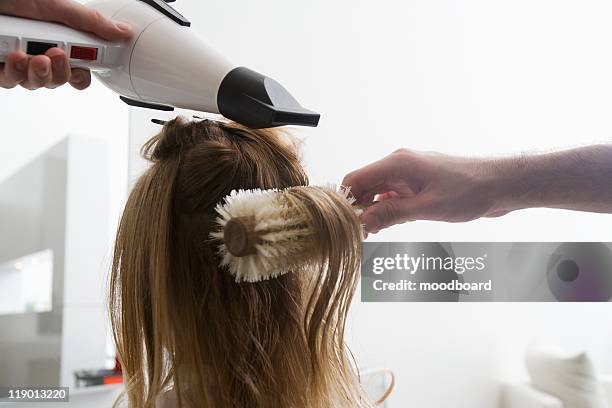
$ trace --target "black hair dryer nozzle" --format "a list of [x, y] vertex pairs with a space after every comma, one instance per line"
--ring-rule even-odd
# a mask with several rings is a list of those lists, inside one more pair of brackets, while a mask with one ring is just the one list
[[252, 128], [266, 128], [287, 125], [295, 125], [317, 127], [320, 117], [318, 113], [303, 108], [295, 98], [281, 85], [277, 81], [244, 67], [238, 67], [229, 72], [222, 81], [218, 91], [217, 100], [219, 111], [223, 116]]

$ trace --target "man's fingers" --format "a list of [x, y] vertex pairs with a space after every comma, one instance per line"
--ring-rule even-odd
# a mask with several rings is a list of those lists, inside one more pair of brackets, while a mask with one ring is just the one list
[[413, 170], [414, 155], [411, 151], [404, 149], [399, 149], [386, 157], [350, 173], [343, 180], [342, 185], [350, 187], [353, 194], [360, 202], [363, 202], [362, 196], [367, 195], [383, 193], [393, 190], [401, 194], [410, 194], [418, 189], [417, 181], [419, 174], [410, 174]]
[[42, 87], [55, 88], [68, 82], [76, 89], [82, 90], [88, 87], [91, 83], [91, 76], [89, 70], [79, 69], [74, 69], [71, 71], [68, 59], [64, 52], [60, 49], [54, 48], [47, 51], [45, 55], [36, 56], [29, 60], [26, 54], [20, 51], [9, 54], [3, 68], [0, 67], [0, 87], [5, 88], [12, 88], [19, 84], [25, 88], [30, 90], [34, 90]]
[[342, 185], [351, 188], [351, 192], [357, 199], [361, 199], [365, 193], [379, 193], [387, 191], [386, 186], [387, 182], [391, 176], [392, 171], [391, 168], [395, 164], [390, 162], [388, 158], [383, 159], [367, 165], [346, 175], [342, 182]]
[[507, 210], [502, 210], [494, 212], [493, 212], [486, 215], [485, 217], [490, 218], [494, 218], [503, 216], [509, 213], [511, 211]]
[[6, 72], [5, 63], [0, 63], [0, 88], [10, 89], [15, 88], [16, 84], [14, 81], [9, 80], [6, 76]]
[[387, 179], [370, 186], [370, 189], [365, 189], [362, 181], [357, 177], [354, 182], [350, 180], [349, 176], [346, 177], [342, 185], [347, 186], [345, 183], [353, 183], [352, 186], [356, 186], [356, 188], [351, 187], [351, 192], [356, 198], [358, 203], [364, 205], [368, 205], [375, 200], [380, 201], [392, 198], [413, 198], [419, 191], [415, 181], [410, 179], [409, 175], [401, 176], [390, 172]]
[[28, 59], [26, 54], [20, 51], [11, 53], [7, 57], [3, 69], [0, 69], [0, 86], [4, 88], [12, 88], [26, 80], [28, 67]]
[[78, 90], [83, 90], [88, 87], [91, 83], [91, 75], [88, 70], [80, 69], [73, 69], [71, 77], [69, 82], [71, 86]]
[[127, 40], [131, 38], [133, 34], [131, 27], [128, 24], [115, 22], [105, 17], [98, 11], [85, 6], [75, 1], [71, 0], [69, 1], [53, 2], [53, 9], [49, 8], [50, 15], [49, 18], [62, 23], [76, 29], [93, 33], [107, 40], [114, 41]]
[[68, 59], [65, 53], [61, 49], [53, 48], [49, 50], [44, 54], [51, 60], [51, 64], [52, 78], [51, 83], [46, 87], [51, 88], [55, 88], [62, 85], [66, 83], [70, 80], [71, 73], [69, 64]]
[[364, 213], [361, 217], [362, 221], [365, 225], [366, 232], [371, 233], [376, 233], [380, 230], [391, 226], [409, 221], [420, 219], [431, 219], [431, 214], [428, 213], [429, 206], [425, 197], [418, 196], [414, 198], [392, 198], [375, 203], [366, 209]]
[[27, 80], [20, 84], [25, 88], [31, 90], [33, 90], [50, 85], [52, 80], [51, 61], [46, 55], [37, 55], [39, 56], [32, 57], [29, 63], [28, 69]]
[[377, 201], [383, 201], [388, 199], [401, 198], [402, 196], [398, 193], [394, 191], [389, 191], [377, 195], [376, 198]]

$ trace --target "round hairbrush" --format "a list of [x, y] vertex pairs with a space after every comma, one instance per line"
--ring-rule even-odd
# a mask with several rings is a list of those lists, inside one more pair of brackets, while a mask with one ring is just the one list
[[[222, 266], [227, 266], [231, 274], [235, 276], [237, 282], [255, 282], [276, 277], [287, 272], [298, 270], [318, 261], [317, 240], [318, 228], [309, 209], [322, 203], [337, 205], [352, 206], [355, 200], [350, 195], [349, 189], [343, 188], [337, 189], [332, 186], [301, 186], [280, 190], [234, 190], [216, 207], [218, 229], [210, 235], [218, 242]], [[355, 216], [360, 215], [361, 209], [354, 207]]]

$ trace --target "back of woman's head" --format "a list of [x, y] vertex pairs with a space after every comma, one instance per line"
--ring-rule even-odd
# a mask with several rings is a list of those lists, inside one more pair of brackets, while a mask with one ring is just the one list
[[277, 130], [252, 130], [236, 125], [211, 121], [189, 122], [179, 118], [166, 124], [161, 132], [144, 145], [142, 154], [153, 163], [136, 183], [128, 199], [118, 232], [111, 278], [110, 305], [114, 332], [130, 406], [153, 406], [161, 394], [173, 394], [181, 406], [232, 407], [293, 407], [370, 406], [363, 396], [343, 343], [344, 322], [357, 280], [361, 226], [348, 203], [319, 201], [308, 208], [318, 220], [322, 261], [306, 272], [287, 273], [277, 278], [254, 283], [237, 283], [225, 267], [220, 267], [217, 244], [209, 238], [216, 227], [215, 206], [234, 189], [279, 188], [308, 185], [308, 181], [294, 147]]

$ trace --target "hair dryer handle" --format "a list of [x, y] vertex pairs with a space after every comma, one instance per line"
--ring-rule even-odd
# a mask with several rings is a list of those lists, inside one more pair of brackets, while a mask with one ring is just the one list
[[68, 57], [71, 66], [85, 68], [95, 71], [104, 71], [120, 65], [122, 60], [122, 55], [126, 47], [126, 43], [115, 43], [104, 40], [92, 34], [82, 32], [60, 24], [10, 16], [0, 15], [0, 62], [4, 62], [9, 53], [20, 50], [31, 56], [41, 55], [52, 48], [58, 48], [64, 50]]

